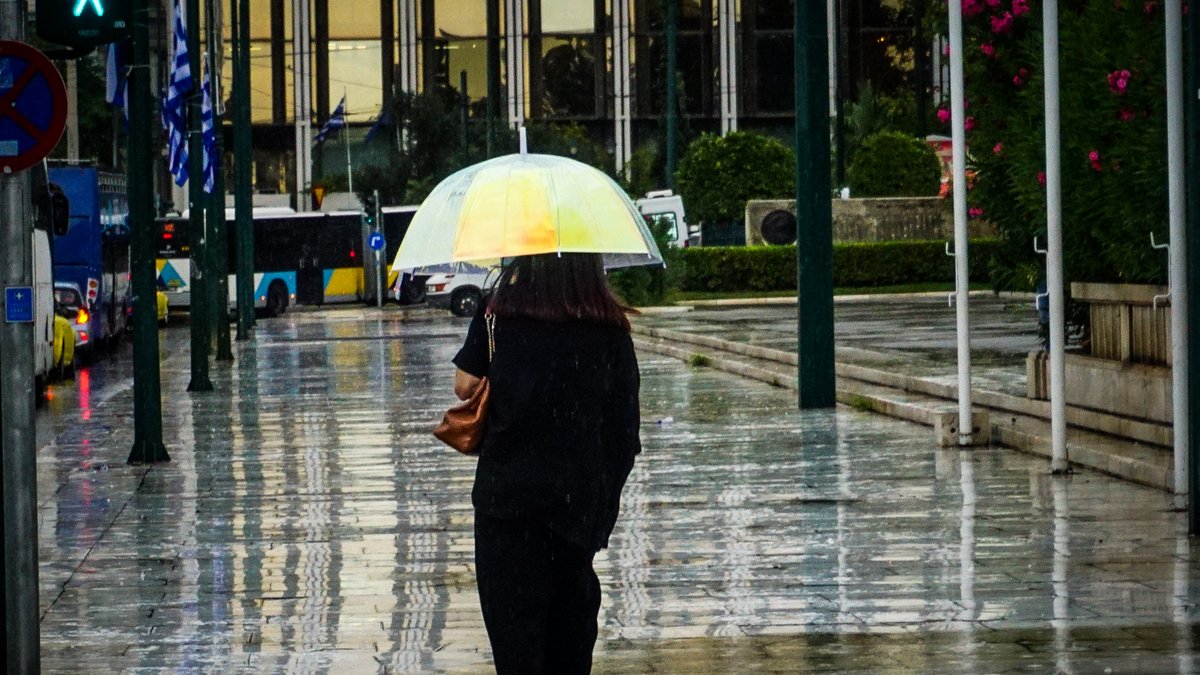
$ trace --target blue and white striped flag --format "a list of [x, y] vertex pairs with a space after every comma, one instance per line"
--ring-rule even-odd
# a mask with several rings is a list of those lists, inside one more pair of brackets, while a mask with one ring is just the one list
[[193, 90], [193, 82], [190, 68], [187, 44], [187, 26], [186, 17], [179, 0], [174, 0], [173, 45], [172, 67], [167, 90], [164, 96], [162, 108], [163, 125], [168, 135], [169, 169], [177, 185], [182, 186], [188, 181], [187, 95]]
[[320, 145], [326, 138], [345, 126], [346, 122], [345, 103], [345, 97], [344, 95], [335, 110], [319, 131], [314, 141], [314, 145]]
[[211, 72], [211, 62], [205, 58], [205, 68], [202, 80], [201, 128], [202, 134], [203, 156], [204, 192], [211, 194], [215, 187], [216, 172], [219, 161], [217, 154], [216, 132], [214, 122], [214, 112], [212, 95]]
[[126, 119], [128, 119], [128, 110], [126, 106], [127, 83], [126, 70], [127, 66], [126, 51], [126, 44], [122, 42], [115, 42], [109, 45], [106, 68], [106, 102], [115, 107], [123, 109]]

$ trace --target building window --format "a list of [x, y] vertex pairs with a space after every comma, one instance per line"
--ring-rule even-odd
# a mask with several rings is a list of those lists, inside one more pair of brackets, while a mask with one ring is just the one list
[[742, 51], [739, 67], [743, 109], [749, 114], [790, 115], [794, 114], [794, 0], [742, 0]]
[[597, 0], [529, 0], [530, 14], [536, 19], [530, 41], [530, 92], [534, 105], [533, 116], [594, 118], [598, 114], [597, 81], [604, 77], [603, 43], [597, 43], [596, 30]]
[[[500, 35], [503, 35], [503, 13], [500, 6], [501, 0], [421, 0], [420, 36], [424, 91], [432, 91], [440, 86], [457, 92], [460, 85], [460, 74], [465, 71], [467, 75], [467, 95], [472, 103], [482, 105], [487, 97], [487, 2], [496, 3], [496, 10], [500, 25]], [[504, 98], [504, 41], [501, 40], [497, 67], [501, 72], [500, 97]], [[502, 103], [497, 101], [498, 113]]]
[[[679, 14], [676, 63], [682, 86], [678, 93], [687, 114], [710, 117], [714, 110], [714, 87], [718, 77], [715, 64], [713, 39], [714, 13], [713, 0], [679, 0]], [[633, 89], [636, 93], [635, 114], [644, 117], [655, 117], [663, 115], [665, 103], [666, 44], [665, 29], [665, 0], [631, 0], [632, 32], [633, 53], [630, 58], [632, 66]]]

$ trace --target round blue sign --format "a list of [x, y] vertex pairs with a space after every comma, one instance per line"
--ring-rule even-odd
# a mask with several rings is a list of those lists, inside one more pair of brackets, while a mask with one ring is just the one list
[[379, 232], [373, 232], [369, 235], [368, 242], [369, 248], [374, 251], [381, 251], [384, 247], [384, 236]]

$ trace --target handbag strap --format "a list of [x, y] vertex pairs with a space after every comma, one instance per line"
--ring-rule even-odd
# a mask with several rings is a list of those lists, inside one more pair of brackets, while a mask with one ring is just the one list
[[493, 360], [495, 351], [494, 329], [495, 325], [495, 315], [489, 311], [485, 315], [485, 320], [488, 336], [489, 364]]

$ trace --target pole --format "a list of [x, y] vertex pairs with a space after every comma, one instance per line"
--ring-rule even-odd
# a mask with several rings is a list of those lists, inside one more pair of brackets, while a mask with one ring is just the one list
[[201, 78], [199, 0], [186, 0], [187, 45], [190, 70], [195, 85], [188, 99], [189, 179], [188, 184], [189, 206], [189, 228], [191, 244], [190, 305], [189, 311], [191, 358], [191, 381], [186, 389], [191, 392], [204, 392], [214, 390], [209, 377], [209, 357], [211, 338], [210, 322], [211, 318], [207, 239], [208, 233], [204, 215], [205, 195], [203, 191], [203, 147], [201, 127]]
[[[32, 323], [0, 323], [0, 449], [0, 507], [3, 530], [3, 601], [0, 605], [5, 627], [4, 651], [7, 673], [36, 673], [40, 671], [36, 440], [34, 414], [34, 328]], [[30, 176], [28, 171], [15, 174], [0, 174], [0, 280], [4, 286], [33, 286], [31, 239]], [[0, 5], [0, 39], [25, 40], [25, 0], [1, 0]]]
[[496, 110], [496, 101], [499, 96], [500, 85], [499, 70], [499, 33], [500, 27], [498, 0], [486, 0], [486, 18], [487, 40], [486, 64], [487, 72], [486, 127], [486, 149], [488, 159], [493, 156], [495, 142], [494, 133]]
[[832, 226], [828, 86], [829, 76], [827, 54], [828, 43], [825, 2], [796, 2], [794, 17], [795, 134], [798, 292], [798, 402], [801, 409], [826, 408], [836, 405], [834, 362], [834, 329], [832, 273]]
[[1046, 0], [1043, 5], [1044, 45], [1046, 187], [1047, 201], [1047, 290], [1050, 314], [1050, 379], [1052, 472], [1065, 474], [1069, 469], [1066, 439], [1065, 366], [1065, 320], [1062, 236], [1061, 125], [1060, 94], [1059, 25], [1057, 0]]
[[838, 188], [846, 187], [846, 144], [844, 114], [844, 99], [842, 71], [841, 67], [843, 48], [841, 0], [831, 0], [834, 14], [832, 22], [834, 28], [832, 34], [834, 41], [831, 46], [835, 56], [831, 61], [835, 68], [833, 72], [836, 90], [834, 101], [835, 115], [834, 128], [836, 152], [836, 179]]
[[[383, 262], [383, 253], [386, 249], [386, 239], [382, 248], [375, 252], [378, 281], [377, 303], [377, 307], [382, 309], [384, 302], [384, 295], [386, 292], [386, 280]], [[376, 231], [382, 235], [386, 236], [386, 229], [383, 223], [382, 205], [380, 201], [380, 195], [378, 190], [374, 190], [374, 207], [375, 211], [373, 220]]]
[[170, 461], [162, 436], [162, 412], [156, 298], [157, 293], [155, 207], [154, 194], [155, 140], [161, 131], [155, 124], [149, 67], [150, 59], [150, 25], [155, 15], [148, 0], [134, 0], [131, 28], [132, 48], [127, 109], [129, 114], [128, 159], [126, 163], [131, 231], [131, 280], [134, 297], [133, 342], [134, 442], [127, 462], [138, 464]]
[[1184, 93], [1182, 19], [1182, 2], [1165, 2], [1164, 6], [1166, 47], [1168, 209], [1170, 237], [1170, 278], [1173, 369], [1174, 475], [1175, 506], [1182, 509], [1188, 499], [1189, 428], [1188, 353], [1189, 336], [1187, 304], [1188, 242], [1185, 184], [1184, 125]]
[[345, 146], [347, 168], [348, 186], [348, 190], [352, 195], [354, 192], [351, 153], [349, 134], [349, 122], [348, 124], [349, 109], [346, 91], [344, 88], [343, 95], [343, 122], [342, 133]]
[[916, 74], [916, 132], [918, 137], [924, 141], [928, 134], [929, 70], [929, 58], [927, 50], [929, 46], [923, 23], [926, 11], [926, 0], [915, 0], [915, 18], [914, 43]]
[[[1186, 159], [1187, 227], [1192, 236], [1187, 237], [1186, 246], [1189, 260], [1200, 260], [1200, 213], [1200, 119], [1200, 11], [1189, 11], [1187, 18], [1187, 54], [1186, 139], [1187, 155]], [[1186, 373], [1188, 388], [1188, 401], [1189, 413], [1186, 418], [1189, 438], [1200, 438], [1200, 344], [1200, 340], [1188, 340], [1187, 370], [1176, 373]], [[1186, 325], [1189, 333], [1200, 313], [1200, 270], [1194, 269], [1187, 270]], [[1196, 457], [1195, 444], [1188, 444], [1188, 495], [1200, 494], [1200, 458]], [[1193, 535], [1200, 534], [1200, 500], [1188, 499], [1188, 532]]]
[[209, 222], [212, 239], [210, 243], [210, 278], [213, 282], [213, 314], [216, 332], [216, 361], [234, 361], [232, 350], [229, 320], [229, 250], [225, 204], [226, 186], [224, 160], [223, 89], [218, 58], [224, 51], [222, 40], [224, 16], [221, 11], [221, 0], [208, 0], [207, 38], [209, 53], [210, 78], [214, 131], [216, 147], [215, 158], [215, 176], [213, 192], [209, 196]]
[[955, 238], [956, 307], [957, 329], [959, 408], [958, 441], [960, 445], [970, 445], [972, 438], [972, 405], [970, 347], [968, 242], [964, 86], [962, 0], [950, 0], [949, 5], [953, 177]]
[[665, 185], [670, 189], [675, 189], [675, 176], [678, 159], [678, 112], [677, 98], [678, 4], [679, 0], [666, 0], [666, 52], [665, 113], [666, 137], [665, 160]]
[[462, 153], [462, 167], [468, 166], [470, 157], [468, 128], [469, 118], [469, 109], [468, 86], [467, 73], [465, 69], [460, 72], [460, 126]]
[[236, 10], [232, 13], [235, 21], [234, 33], [236, 41], [238, 58], [234, 66], [233, 96], [235, 105], [233, 126], [235, 170], [235, 207], [237, 262], [237, 303], [238, 313], [237, 336], [239, 340], [249, 339], [254, 320], [253, 255], [252, 186], [252, 132], [250, 118], [250, 41], [250, 0], [236, 0]]

